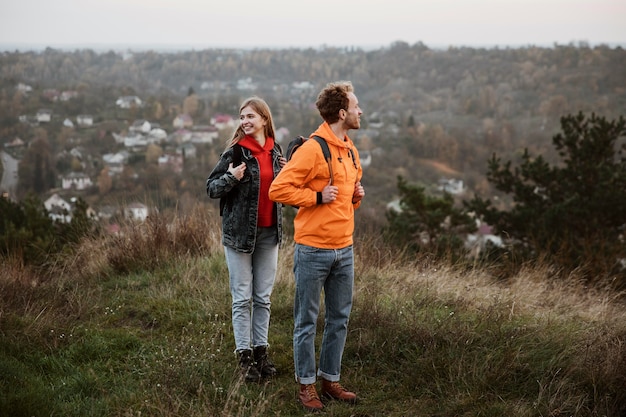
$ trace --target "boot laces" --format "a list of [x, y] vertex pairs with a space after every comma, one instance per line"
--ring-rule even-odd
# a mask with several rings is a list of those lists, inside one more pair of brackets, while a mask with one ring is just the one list
[[318, 399], [319, 401], [319, 397], [316, 389], [314, 384], [307, 384], [309, 385], [305, 385], [305, 389], [307, 396], [311, 399]]

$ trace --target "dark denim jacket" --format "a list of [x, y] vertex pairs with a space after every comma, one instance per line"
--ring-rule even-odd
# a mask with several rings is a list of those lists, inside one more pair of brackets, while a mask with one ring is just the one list
[[[260, 183], [260, 170], [258, 162], [247, 148], [236, 145], [241, 151], [241, 159], [247, 166], [243, 179], [238, 180], [228, 172], [228, 166], [233, 161], [234, 153], [234, 148], [232, 147], [223, 152], [217, 164], [207, 179], [207, 193], [210, 198], [224, 199], [222, 218], [222, 244], [242, 253], [252, 253], [255, 246], [257, 227], [257, 219]], [[279, 245], [282, 240], [282, 204], [275, 203], [277, 238]], [[280, 147], [275, 144], [272, 154], [274, 177], [279, 173], [280, 169], [279, 159], [281, 155]]]

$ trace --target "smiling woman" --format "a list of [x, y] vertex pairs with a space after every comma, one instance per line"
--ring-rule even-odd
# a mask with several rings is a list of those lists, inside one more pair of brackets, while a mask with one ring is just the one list
[[247, 382], [257, 382], [264, 378], [272, 377], [278, 372], [268, 356], [271, 295], [277, 271], [278, 251], [282, 238], [282, 205], [270, 201], [268, 194], [270, 184], [286, 162], [281, 153], [280, 146], [274, 143], [274, 125], [270, 108], [264, 100], [258, 97], [245, 99], [240, 108], [240, 123], [219, 160], [207, 179], [207, 193], [211, 198], [220, 199], [220, 212], [222, 219], [222, 241], [229, 273], [229, 283], [232, 300], [232, 321], [235, 343], [235, 351], [239, 358], [239, 366], [242, 378]]
[[[78, 0], [62, 0], [51, 2], [9, 0], [3, 3], [0, 15], [0, 46], [14, 45], [50, 47], [79, 46], [119, 46], [142, 48], [153, 46], [186, 48], [211, 47], [298, 47], [339, 46], [382, 47], [397, 41], [412, 43], [422, 42], [432, 46], [506, 46], [567, 44], [578, 39], [589, 43], [626, 44], [626, 34], [621, 20], [626, 14], [626, 3], [609, 0], [587, 0], [568, 2], [562, 0], [522, 1], [475, 0], [469, 3], [452, 0], [422, 0], [416, 13], [407, 13], [405, 0], [390, 0], [382, 2], [346, 0], [343, 4], [350, 14], [341, 23], [341, 31], [337, 30], [336, 21], [324, 17], [336, 5], [329, 0], [319, 0], [307, 7], [308, 3], [268, 0], [260, 8], [257, 2], [242, 0], [234, 8], [229, 2], [206, 2], [198, 0], [182, 0], [175, 2], [163, 0], [114, 0], [106, 2], [86, 2]], [[259, 17], [264, 25], [251, 36], [249, 30], [232, 30], [232, 22], [237, 22], [239, 28], [255, 27]], [[252, 9], [255, 13], [241, 13]]]

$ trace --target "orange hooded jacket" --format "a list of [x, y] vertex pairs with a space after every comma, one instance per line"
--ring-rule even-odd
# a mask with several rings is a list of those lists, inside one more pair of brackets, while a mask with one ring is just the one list
[[[354, 210], [360, 205], [360, 201], [353, 205], [352, 200], [356, 183], [363, 177], [358, 153], [351, 139], [347, 136], [342, 140], [335, 135], [326, 121], [310, 136], [316, 135], [325, 139], [329, 145], [333, 175], [333, 185], [337, 186], [339, 191], [336, 200], [330, 203], [317, 204], [317, 193], [322, 191], [325, 186], [329, 184], [330, 176], [328, 165], [324, 158], [320, 145], [315, 140], [307, 140], [282, 169], [270, 186], [269, 195], [271, 200], [285, 204], [299, 207], [294, 223], [294, 239], [296, 243], [324, 249], [337, 249], [349, 246], [353, 243], [354, 220]], [[354, 162], [352, 157], [349, 152], [353, 152]]]

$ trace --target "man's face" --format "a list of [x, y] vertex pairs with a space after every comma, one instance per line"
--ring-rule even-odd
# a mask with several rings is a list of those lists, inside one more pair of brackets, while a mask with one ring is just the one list
[[362, 111], [359, 106], [357, 96], [353, 93], [348, 93], [349, 103], [345, 118], [344, 123], [347, 129], [360, 129], [360, 117], [363, 112]]

